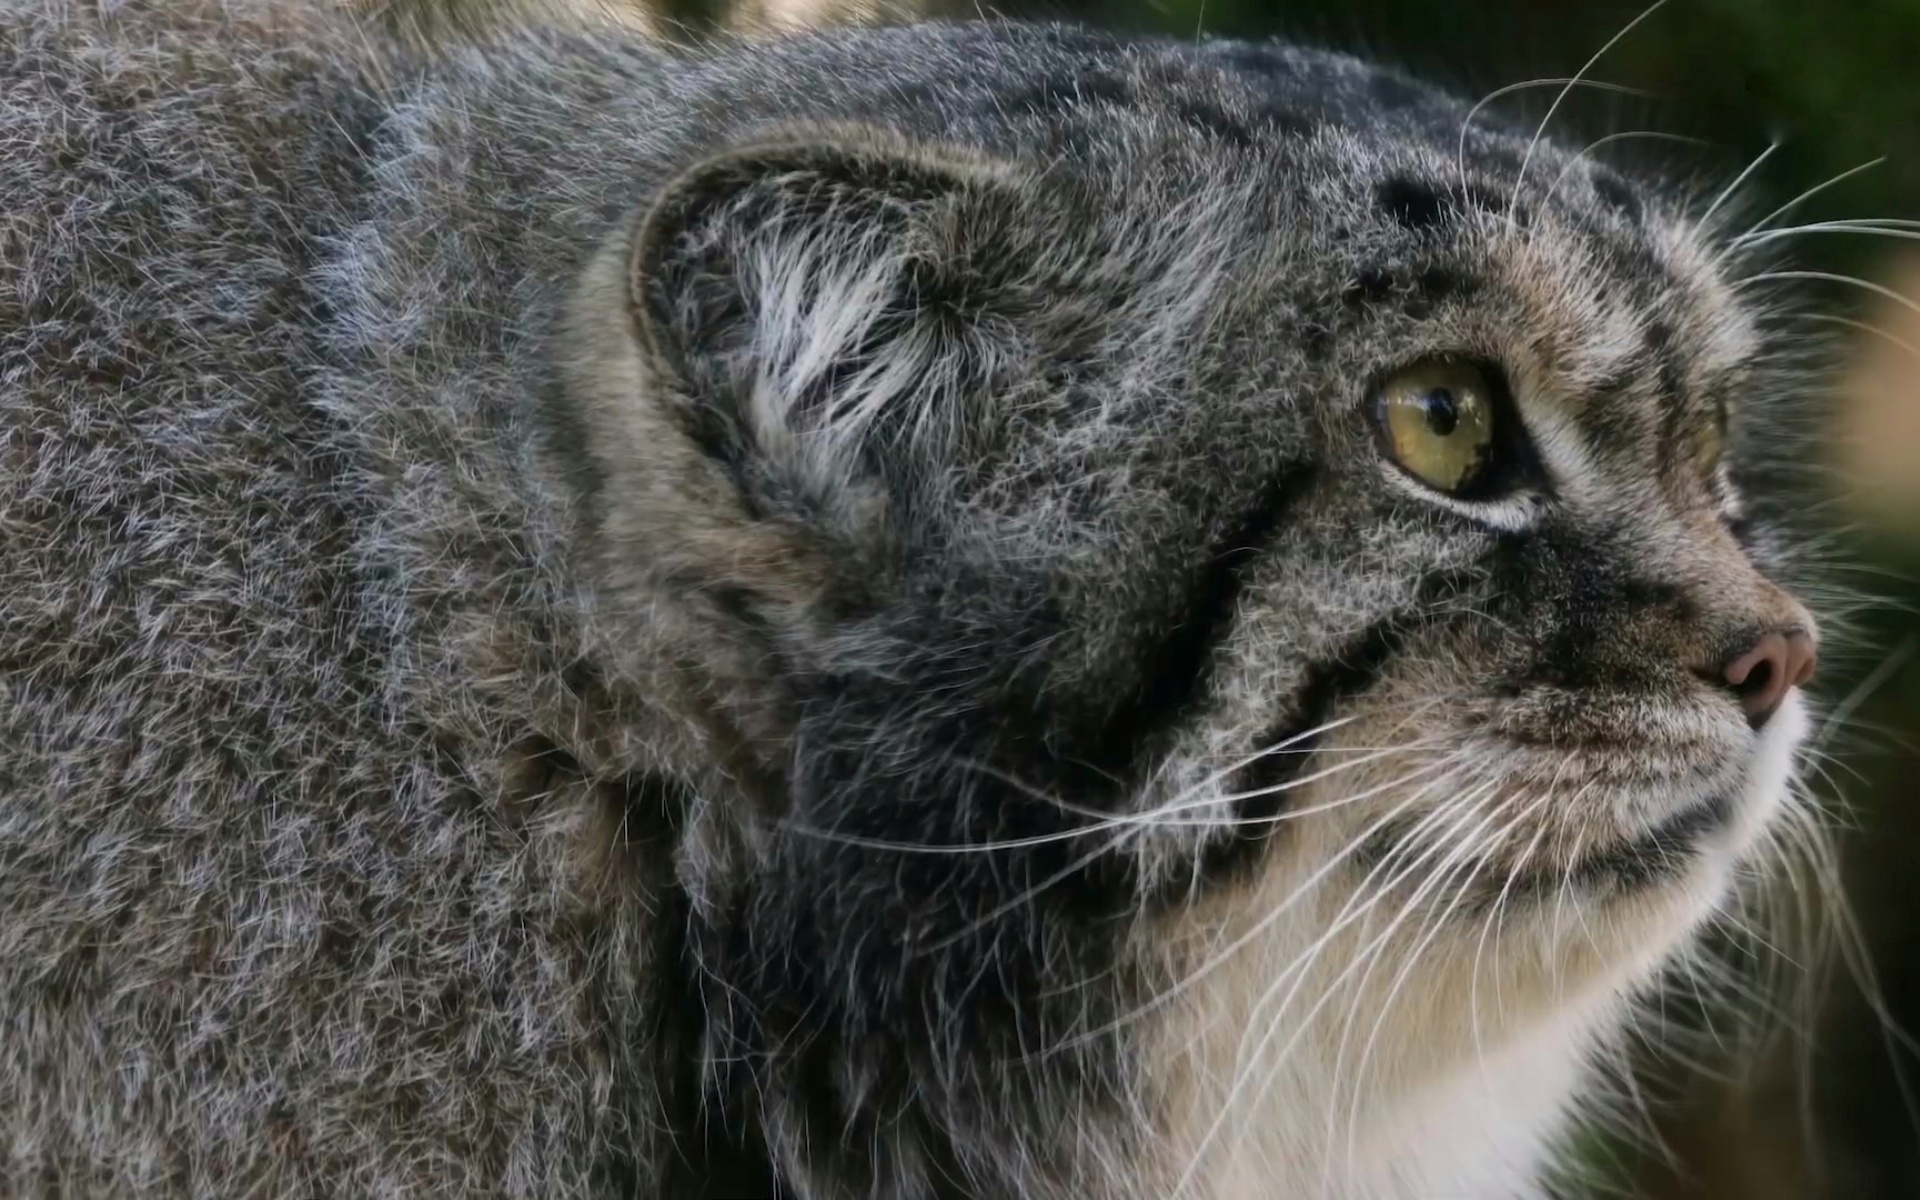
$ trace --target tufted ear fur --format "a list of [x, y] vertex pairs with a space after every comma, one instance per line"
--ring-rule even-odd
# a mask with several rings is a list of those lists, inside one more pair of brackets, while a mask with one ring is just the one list
[[988, 164], [906, 146], [893, 139], [854, 135], [827, 141], [767, 145], [735, 152], [693, 169], [665, 191], [639, 226], [628, 271], [629, 303], [652, 375], [678, 404], [685, 429], [733, 476], [750, 513], [802, 523], [832, 537], [865, 536], [890, 496], [897, 500], [964, 435], [964, 407], [993, 358], [975, 321], [989, 281], [977, 277], [979, 246], [1013, 194]]
[[869, 131], [839, 131], [831, 136], [751, 146], [700, 164], [670, 183], [630, 225], [603, 246], [576, 290], [560, 344], [563, 391], [554, 444], [584, 500], [587, 569], [597, 590], [622, 607], [655, 606], [665, 593], [711, 610], [702, 622], [750, 623], [755, 641], [797, 633], [883, 601], [914, 503], [928, 504], [964, 443], [985, 435], [994, 379], [1013, 357], [1010, 293], [1022, 271], [1001, 252], [998, 231], [1017, 225], [1018, 187], [1006, 172], [978, 158], [920, 148]]

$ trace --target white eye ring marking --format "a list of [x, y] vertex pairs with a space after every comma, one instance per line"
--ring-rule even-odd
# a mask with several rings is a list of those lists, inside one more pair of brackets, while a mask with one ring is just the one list
[[1419, 482], [1393, 463], [1383, 459], [1379, 464], [1381, 477], [1391, 486], [1404, 495], [1443, 508], [1481, 524], [1505, 531], [1514, 532], [1531, 527], [1545, 510], [1548, 498], [1536, 489], [1524, 486], [1508, 494], [1488, 499], [1469, 500], [1448, 495]]

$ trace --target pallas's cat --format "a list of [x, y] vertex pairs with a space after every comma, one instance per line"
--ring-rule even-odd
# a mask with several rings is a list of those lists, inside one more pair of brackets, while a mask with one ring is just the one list
[[419, 63], [321, 8], [12, 2], [0, 26], [0, 1181], [10, 1196], [668, 1196], [764, 1187], [801, 1200], [1531, 1196], [1605, 1046], [1646, 988], [1723, 904], [1786, 806], [1817, 633], [1742, 490], [1765, 480], [1744, 458], [1785, 384], [1768, 325], [1707, 213], [1386, 70], [1277, 44], [1129, 42], [1063, 28], [981, 24], [822, 34], [674, 60], [637, 37], [523, 33]]

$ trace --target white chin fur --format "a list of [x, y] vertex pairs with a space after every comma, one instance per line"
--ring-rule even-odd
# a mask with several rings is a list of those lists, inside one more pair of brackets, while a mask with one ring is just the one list
[[1795, 688], [1761, 734], [1739, 806], [1724, 845], [1716, 848], [1729, 862], [1747, 853], [1766, 825], [1776, 816], [1787, 797], [1799, 749], [1810, 731], [1811, 721], [1805, 696]]
[[[1474, 947], [1431, 943], [1412, 972], [1390, 961], [1351, 998], [1342, 994], [1315, 1017], [1306, 1014], [1333, 983], [1305, 983], [1277, 1023], [1274, 978], [1303, 952], [1300, 938], [1276, 932], [1273, 946], [1249, 946], [1234, 965], [1218, 971], [1165, 1026], [1159, 1059], [1174, 1097], [1168, 1174], [1151, 1193], [1205, 1200], [1267, 1200], [1279, 1196], [1334, 1200], [1527, 1200], [1545, 1195], [1543, 1179], [1587, 1079], [1593, 1050], [1620, 1034], [1634, 993], [1648, 986], [1726, 900], [1736, 866], [1786, 801], [1798, 749], [1810, 725], [1806, 702], [1795, 692], [1757, 741], [1740, 801], [1727, 828], [1709, 839], [1694, 869], [1643, 894], [1583, 901], [1555, 928], [1544, 907], [1531, 914], [1532, 929], [1504, 930], [1506, 964], [1521, 963], [1494, 983], [1475, 961], [1470, 980], [1460, 965]], [[1585, 937], [1594, 953], [1564, 952], [1565, 972], [1546, 966], [1528, 978], [1528, 948]], [[1251, 906], [1256, 913], [1298, 885], [1296, 871], [1277, 871]], [[1361, 1060], [1369, 1078], [1354, 1082]], [[1231, 939], [1221, 926], [1215, 945]]]

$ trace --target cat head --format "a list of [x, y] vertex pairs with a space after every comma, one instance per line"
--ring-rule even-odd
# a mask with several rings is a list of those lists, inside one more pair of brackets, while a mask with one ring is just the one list
[[[953, 1172], [994, 1194], [1015, 1169], [1082, 1188], [1111, 1157], [1141, 1189], [1223, 1191], [1249, 1138], [1275, 1161], [1320, 1162], [1426, 1088], [1560, 1030], [1527, 1070], [1558, 1078], [1719, 904], [1788, 796], [1819, 633], [1748, 501], [1755, 440], [1781, 390], [1766, 325], [1732, 260], [1680, 203], [1543, 140], [1468, 119], [1465, 106], [1348, 59], [1215, 44], [1088, 53], [988, 131], [904, 135], [875, 122], [757, 132], [686, 167], [610, 239], [578, 292], [568, 335], [570, 395], [582, 415], [591, 583], [616, 657], [673, 658], [725, 758], [698, 780], [685, 864], [716, 1057], [746, 1057], [774, 1147], [820, 1181]], [[631, 614], [675, 622], [667, 645]]]

